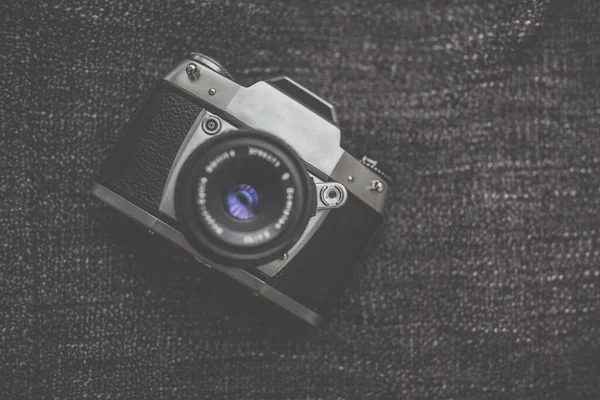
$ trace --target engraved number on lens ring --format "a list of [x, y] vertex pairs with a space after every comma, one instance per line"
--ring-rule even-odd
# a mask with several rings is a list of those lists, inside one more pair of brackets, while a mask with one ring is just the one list
[[323, 206], [335, 208], [340, 206], [345, 203], [346, 197], [346, 192], [341, 185], [335, 184], [322, 184], [319, 191], [319, 195], [320, 201]]
[[214, 135], [218, 133], [221, 129], [222, 124], [221, 123], [220, 119], [214, 116], [207, 116], [202, 122], [202, 128], [205, 133], [210, 135]]

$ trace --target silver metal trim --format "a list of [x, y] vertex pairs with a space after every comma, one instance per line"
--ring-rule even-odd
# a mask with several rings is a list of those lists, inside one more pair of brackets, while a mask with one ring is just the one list
[[[380, 178], [340, 147], [341, 132], [338, 127], [308, 109], [267, 82], [259, 82], [247, 88], [241, 86], [200, 63], [201, 77], [193, 81], [189, 79], [185, 69], [190, 60], [184, 60], [164, 78], [188, 93], [225, 112], [244, 124], [253, 128], [266, 131], [282, 139], [298, 152], [302, 159], [338, 182], [349, 182], [345, 189], [382, 214], [388, 187], [380, 193], [367, 190], [370, 182]], [[215, 88], [219, 89], [212, 96], [209, 91]], [[222, 119], [223, 124], [222, 131], [226, 130], [226, 121]], [[298, 85], [299, 87], [317, 97], [315, 94]], [[362, 177], [369, 177], [367, 183]], [[328, 103], [319, 98], [324, 104]]]
[[293, 148], [305, 162], [315, 167], [329, 176], [344, 152], [340, 145], [341, 133], [338, 127], [334, 125], [266, 82], [258, 82], [250, 87], [239, 90], [233, 98], [226, 111], [230, 114], [254, 128], [263, 130], [277, 136]]
[[[189, 61], [185, 60], [165, 77], [166, 80], [192, 95], [225, 112], [244, 124], [252, 128], [265, 131], [280, 138], [297, 151], [303, 160], [329, 176], [344, 152], [340, 145], [341, 133], [338, 127], [307, 108], [273, 86], [266, 82], [258, 82], [248, 88], [241, 86], [201, 64], [197, 64], [201, 71], [200, 79], [190, 80], [185, 70]], [[214, 95], [209, 94], [210, 89], [218, 89]]]
[[385, 184], [380, 180], [373, 180], [375, 181], [371, 181], [371, 183], [369, 189], [376, 192], [380, 193], [384, 191], [385, 187]]
[[195, 63], [189, 63], [186, 67], [186, 72], [190, 79], [194, 80], [199, 78], [201, 73], [200, 74], [200, 70]]
[[298, 241], [294, 245], [286, 254], [288, 256], [270, 262], [256, 268], [270, 277], [273, 277], [287, 266], [302, 249], [317, 231], [329, 213], [329, 210], [320, 210], [316, 212], [315, 216], [310, 219], [305, 230]]
[[[175, 214], [174, 203], [174, 195], [177, 178], [183, 164], [190, 154], [200, 145], [216, 136], [205, 133], [202, 128], [203, 120], [213, 117], [218, 118], [213, 114], [206, 111], [202, 111], [194, 123], [187, 135], [173, 163], [165, 185], [159, 207], [159, 211], [172, 218], [177, 219]], [[221, 126], [220, 133], [232, 130], [237, 130], [237, 128], [225, 121], [221, 119]]]
[[[203, 143], [213, 137], [204, 132], [202, 128], [203, 121], [214, 116], [211, 112], [203, 111], [199, 116], [185, 138], [181, 148], [174, 161], [164, 189], [159, 207], [159, 211], [168, 216], [176, 220], [177, 218], [174, 207], [174, 196], [175, 188], [180, 169], [187, 158], [195, 149]], [[336, 206], [326, 206], [318, 201], [316, 215], [310, 219], [305, 230], [300, 238], [288, 252], [288, 257], [284, 260], [274, 260], [257, 268], [269, 277], [273, 277], [289, 264], [302, 248], [316, 232], [328, 214], [325, 210], [327, 209], [336, 208]], [[325, 186], [338, 185], [342, 187], [340, 189], [345, 196], [343, 203], [339, 204], [338, 207], [344, 204], [347, 198], [347, 194], [346, 189], [342, 185], [335, 183], [322, 183], [318, 178], [311, 176], [317, 186], [317, 190]], [[238, 129], [223, 120], [222, 125], [221, 132]]]
[[[344, 186], [338, 183], [332, 182], [322, 182], [317, 178], [313, 176], [312, 178], [315, 182], [317, 193], [317, 210], [314, 217], [310, 219], [305, 230], [300, 238], [282, 259], [274, 260], [264, 265], [256, 267], [262, 272], [271, 277], [274, 276], [287, 266], [302, 249], [317, 231], [328, 215], [330, 210], [341, 207], [346, 203], [347, 197], [347, 192]], [[339, 197], [335, 199], [323, 199], [321, 194], [326, 195], [331, 190], [335, 190]]]
[[372, 182], [380, 179], [375, 173], [366, 167], [358, 160], [345, 151], [334, 170], [332, 171], [331, 178], [338, 182], [345, 182], [346, 189], [381, 214], [383, 214], [385, 204], [389, 191], [387, 184], [381, 191], [371, 190]]
[[367, 163], [373, 166], [373, 167], [377, 167], [378, 163], [379, 162], [375, 160], [368, 157], [369, 156], [364, 155], [361, 160], [364, 163], [362, 164]]
[[222, 128], [222, 124], [220, 118], [216, 116], [208, 116], [203, 119], [201, 125], [204, 132], [205, 133], [211, 136], [218, 134], [221, 130]]
[[317, 210], [338, 208], [342, 206], [346, 203], [348, 197], [346, 188], [342, 184], [335, 182], [322, 182], [320, 183], [316, 183], [317, 199]]
[[328, 108], [331, 114], [331, 118], [334, 124], [339, 126], [339, 121], [337, 115], [335, 107], [330, 103], [294, 80], [286, 76], [277, 76], [277, 77], [269, 79], [265, 82], [275, 83], [284, 80], [292, 84], [303, 91], [303, 92], [311, 97], [316, 101]]
[[152, 230], [186, 251], [195, 257], [197, 261], [208, 267], [215, 269], [246, 286], [255, 293], [271, 301], [312, 325], [317, 326], [323, 321], [322, 316], [306, 307], [243, 269], [222, 266], [214, 263], [210, 263], [187, 242], [181, 233], [161, 220], [148, 213], [99, 183], [94, 182], [91, 191], [97, 198], [146, 227]]
[[[226, 109], [229, 104], [238, 91], [243, 87], [232, 81], [208, 67], [199, 63], [197, 65], [201, 72], [200, 77], [192, 82], [186, 72], [186, 68], [190, 61], [184, 60], [163, 79], [167, 80], [195, 97], [199, 98], [218, 109]], [[209, 94], [210, 89], [218, 89], [214, 95]]]

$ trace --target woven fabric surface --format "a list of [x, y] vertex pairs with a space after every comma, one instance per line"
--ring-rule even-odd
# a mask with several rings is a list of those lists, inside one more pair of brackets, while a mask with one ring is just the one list
[[[0, 4], [0, 398], [5, 399], [420, 399], [600, 399], [600, 2], [594, 0], [280, 1], [24, 0]], [[288, 75], [336, 105], [343, 134], [342, 145], [353, 154], [385, 159], [396, 182], [389, 204], [383, 235], [365, 257], [359, 261], [331, 321], [317, 330], [298, 325], [230, 283], [198, 267], [191, 259], [93, 199], [88, 191], [94, 175], [124, 126], [157, 80], [189, 51], [200, 51], [216, 57], [245, 85], [278, 75]]]

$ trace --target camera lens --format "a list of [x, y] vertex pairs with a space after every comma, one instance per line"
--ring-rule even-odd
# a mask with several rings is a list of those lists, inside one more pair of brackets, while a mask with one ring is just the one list
[[241, 184], [235, 186], [227, 191], [225, 194], [225, 206], [229, 215], [234, 218], [241, 221], [246, 221], [254, 219], [260, 210], [260, 196], [255, 188], [247, 184]]
[[226, 266], [245, 267], [260, 265], [282, 256], [299, 239], [316, 207], [315, 187], [309, 177], [302, 161], [287, 144], [270, 134], [251, 130], [240, 130], [224, 133], [204, 143], [191, 153], [180, 171], [175, 192], [175, 210], [181, 231], [198, 252], [211, 260]]

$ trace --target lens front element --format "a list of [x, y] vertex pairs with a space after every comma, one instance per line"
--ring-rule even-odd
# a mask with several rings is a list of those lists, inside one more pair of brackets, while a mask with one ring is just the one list
[[241, 130], [222, 134], [206, 142], [193, 152], [182, 167], [177, 184], [175, 196], [176, 213], [182, 231], [190, 243], [203, 255], [226, 266], [255, 266], [272, 260], [284, 254], [299, 239], [316, 207], [314, 187], [301, 160], [292, 149], [280, 140], [269, 134], [250, 130]]
[[234, 186], [225, 193], [224, 200], [226, 209], [229, 215], [234, 218], [241, 221], [246, 221], [254, 219], [260, 210], [260, 196], [255, 188], [247, 184], [242, 184]]

